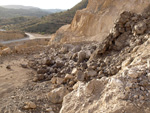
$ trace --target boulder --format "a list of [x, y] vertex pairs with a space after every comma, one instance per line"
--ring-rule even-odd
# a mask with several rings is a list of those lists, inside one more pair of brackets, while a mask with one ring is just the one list
[[84, 81], [85, 77], [85, 74], [80, 70], [78, 70], [76, 74], [77, 80], [80, 81]]
[[86, 73], [87, 75], [88, 76], [93, 77], [97, 75], [97, 71], [96, 71], [92, 69], [88, 69]]
[[81, 50], [78, 54], [78, 63], [79, 63], [83, 62], [86, 58], [86, 52], [82, 51]]
[[26, 109], [35, 109], [37, 107], [35, 103], [30, 101], [31, 102], [27, 102], [24, 104], [27, 104], [23, 107]]
[[48, 92], [48, 97], [51, 102], [57, 104], [58, 104], [62, 103], [63, 99], [63, 97], [69, 93], [69, 92], [66, 87], [60, 87], [58, 88], [57, 88], [53, 90], [49, 93]]

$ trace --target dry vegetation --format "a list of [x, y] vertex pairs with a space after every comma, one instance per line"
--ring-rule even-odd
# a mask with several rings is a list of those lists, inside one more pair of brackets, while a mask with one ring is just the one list
[[0, 31], [0, 40], [5, 41], [12, 40], [19, 39], [23, 38], [27, 36], [24, 32], [10, 31]]

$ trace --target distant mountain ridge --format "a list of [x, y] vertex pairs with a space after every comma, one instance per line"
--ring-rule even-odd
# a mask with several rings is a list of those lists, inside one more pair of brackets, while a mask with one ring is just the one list
[[41, 9], [36, 7], [31, 6], [27, 6], [19, 5], [2, 5], [1, 7], [9, 9]]
[[0, 19], [12, 18], [16, 17], [27, 16], [36, 17], [40, 17], [48, 15], [54, 13], [64, 11], [60, 9], [42, 9], [35, 7], [30, 6], [14, 5], [7, 5], [5, 6], [0, 6]]
[[63, 11], [66, 11], [63, 9], [43, 9], [36, 7], [30, 6], [16, 5], [5, 5], [1, 6], [1, 7], [9, 9], [33, 9], [31, 10], [36, 9], [34, 10], [39, 9], [40, 9], [46, 12], [51, 13], [55, 13]]

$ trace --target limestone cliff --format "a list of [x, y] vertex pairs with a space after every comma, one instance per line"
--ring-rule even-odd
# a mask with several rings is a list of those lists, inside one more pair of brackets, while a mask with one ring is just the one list
[[70, 25], [66, 25], [62, 27], [53, 35], [51, 41], [49, 42], [64, 42], [75, 41], [86, 40], [90, 41], [94, 40], [99, 41], [103, 40], [113, 27], [115, 22], [119, 16], [123, 11], [129, 11], [137, 13], [142, 13], [145, 8], [150, 4], [150, 1], [148, 0], [89, 0], [87, 8], [77, 11], [71, 24]]

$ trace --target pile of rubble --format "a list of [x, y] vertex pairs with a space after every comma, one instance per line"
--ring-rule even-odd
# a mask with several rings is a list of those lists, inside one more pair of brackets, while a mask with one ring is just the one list
[[[51, 80], [54, 82], [52, 83], [57, 83], [57, 78], [59, 82], [59, 80], [61, 81], [60, 84], [64, 82], [65, 83], [70, 84], [68, 83], [71, 80], [65, 80], [68, 79], [73, 79], [74, 83], [78, 81], [89, 81], [96, 77], [96, 78], [100, 78], [104, 76], [111, 76], [116, 74], [121, 68], [122, 62], [128, 57], [130, 58], [131, 54], [137, 50], [137, 46], [141, 45], [142, 44], [148, 40], [149, 36], [147, 32], [149, 31], [149, 28], [147, 24], [149, 19], [147, 16], [143, 17], [143, 16], [128, 12], [123, 12], [120, 17], [116, 23], [114, 28], [109, 35], [103, 42], [99, 43], [93, 42], [89, 44], [84, 43], [75, 45], [71, 44], [67, 44], [60, 46], [60, 45], [56, 47], [52, 48], [47, 48], [47, 51], [43, 52], [39, 56], [35, 57], [29, 61], [29, 66], [34, 69], [37, 70], [37, 76], [34, 80], [36, 81], [41, 80]], [[127, 62], [132, 62], [132, 58]], [[61, 80], [61, 78], [64, 80]]]
[[[118, 93], [123, 95], [121, 98], [124, 100], [129, 100], [132, 102], [134, 101], [141, 105], [145, 102], [150, 102], [150, 83], [149, 85], [150, 80], [149, 67], [147, 66], [147, 62], [141, 66], [133, 66], [135, 58], [133, 54], [137, 52], [139, 47], [143, 45], [148, 45], [150, 34], [149, 36], [150, 24], [150, 14], [146, 14], [140, 15], [129, 12], [123, 12], [120, 17], [116, 22], [114, 28], [112, 29], [110, 34], [106, 37], [104, 41], [100, 43], [96, 42], [85, 43], [83, 42], [75, 44], [54, 45], [54, 47], [48, 47], [46, 51], [45, 51], [39, 55], [34, 56], [33, 58], [28, 61], [28, 66], [37, 71], [37, 74], [33, 78], [33, 82], [44, 81], [48, 81], [50, 80], [52, 84], [54, 84], [56, 89], [52, 90], [48, 95], [48, 96], [53, 103], [62, 103], [63, 98], [66, 94], [70, 95], [65, 97], [65, 100], [63, 104], [66, 107], [62, 107], [61, 113], [71, 113], [75, 111], [67, 111], [67, 108], [71, 105], [70, 102], [74, 103], [73, 102], [74, 96], [76, 94], [77, 90], [81, 89], [81, 95], [78, 99], [83, 96], [85, 96], [82, 91], [84, 86], [85, 87], [91, 88], [88, 90], [92, 93], [96, 90], [92, 88], [97, 88], [97, 82], [94, 83], [96, 85], [91, 85], [88, 87], [87, 84], [93, 84], [94, 80], [101, 81], [100, 85], [103, 84], [105, 86], [101, 89], [97, 89], [98, 91], [107, 90], [110, 88], [115, 90], [114, 95]], [[111, 84], [107, 81], [112, 81], [112, 83], [117, 84], [115, 88], [112, 88]], [[119, 99], [115, 100], [119, 102]], [[79, 100], [74, 99], [78, 102]], [[119, 93], [120, 89], [122, 91]], [[95, 111], [92, 110], [91, 113]], [[103, 79], [103, 83], [101, 83]], [[101, 100], [98, 102], [102, 102]], [[67, 93], [72, 92], [69, 94]], [[110, 85], [110, 87], [107, 86]], [[116, 111], [113, 112], [116, 113]]]

